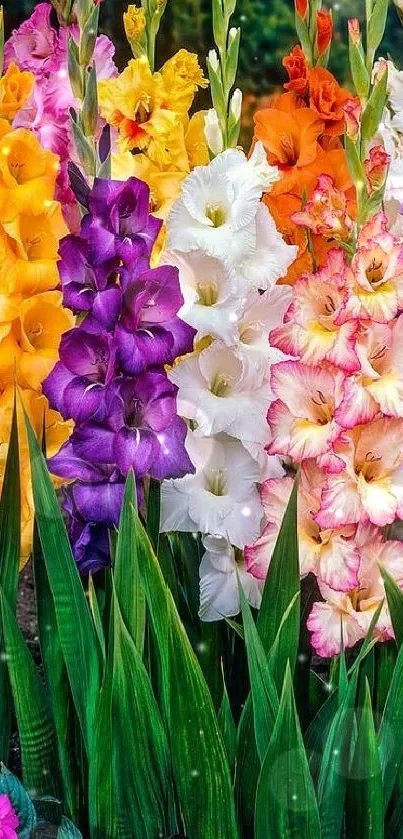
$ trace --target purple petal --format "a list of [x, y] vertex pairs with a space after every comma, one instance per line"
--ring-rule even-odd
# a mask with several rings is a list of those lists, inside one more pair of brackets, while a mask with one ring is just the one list
[[101, 524], [77, 522], [70, 535], [74, 557], [81, 575], [85, 576], [89, 574], [93, 574], [102, 569], [110, 565], [110, 552], [108, 528]]
[[76, 428], [72, 435], [71, 440], [74, 452], [84, 460], [91, 463], [104, 464], [114, 464], [114, 458], [113, 445], [114, 433], [110, 429], [102, 425], [94, 423], [89, 423]]
[[194, 338], [197, 331], [191, 326], [178, 317], [174, 317], [173, 319], [165, 324], [165, 328], [170, 331], [173, 337], [172, 361], [181, 356], [193, 351]]
[[72, 491], [74, 502], [78, 512], [85, 520], [110, 526], [118, 525], [124, 490], [124, 483], [122, 479], [122, 483], [114, 483], [109, 481], [101, 483], [78, 483], [73, 486]]
[[95, 334], [87, 331], [85, 325], [81, 327], [76, 327], [64, 334], [60, 347], [60, 357], [67, 369], [77, 376], [84, 377], [90, 382], [105, 383], [111, 361], [113, 362], [113, 354], [111, 350], [111, 339], [106, 335]]
[[148, 300], [143, 305], [143, 307], [141, 319], [148, 323], [165, 323], [173, 318], [183, 304], [183, 296], [180, 289], [178, 269], [175, 266], [163, 265], [145, 272], [138, 278], [146, 287], [149, 293]]
[[68, 440], [61, 448], [57, 454], [52, 457], [47, 459], [47, 462], [50, 472], [61, 477], [74, 480], [97, 481], [103, 479], [103, 472], [94, 464], [83, 461], [81, 457], [77, 455], [72, 445], [71, 440]]
[[61, 413], [65, 420], [67, 416], [64, 400], [64, 395], [66, 387], [70, 384], [74, 377], [70, 370], [59, 360], [42, 385], [42, 391], [49, 401], [51, 407]]
[[102, 325], [105, 330], [110, 331], [114, 328], [120, 314], [122, 293], [118, 287], [114, 286], [106, 289], [98, 293], [95, 297], [92, 312], [92, 317], [98, 321]]
[[159, 443], [159, 451], [150, 468], [150, 476], [161, 481], [166, 478], [180, 478], [187, 474], [195, 472], [195, 468], [191, 462], [185, 447], [185, 442], [187, 431], [187, 427], [185, 421], [179, 417], [175, 417], [170, 424], [164, 431], [156, 435]]
[[155, 431], [162, 431], [168, 426], [176, 415], [176, 404], [177, 386], [171, 383], [164, 372], [148, 372], [137, 379], [135, 386], [135, 394], [142, 404], [143, 421]]
[[118, 357], [123, 373], [131, 375], [139, 375], [151, 366], [160, 366], [169, 363], [173, 360], [172, 348], [173, 344], [173, 339], [170, 332], [158, 326], [151, 326], [148, 330], [140, 329], [132, 333], [119, 324], [114, 332], [118, 349]]
[[63, 402], [65, 418], [73, 418], [76, 422], [84, 422], [90, 419], [102, 418], [103, 412], [103, 404], [105, 392], [105, 387], [101, 384], [90, 382], [87, 378], [79, 377], [74, 377], [70, 383], [65, 389]]
[[158, 442], [154, 434], [150, 431], [144, 429], [123, 427], [115, 436], [115, 442], [114, 451], [117, 465], [121, 472], [126, 475], [132, 467], [136, 475], [140, 477], [146, 474], [149, 470], [154, 458], [158, 451]]

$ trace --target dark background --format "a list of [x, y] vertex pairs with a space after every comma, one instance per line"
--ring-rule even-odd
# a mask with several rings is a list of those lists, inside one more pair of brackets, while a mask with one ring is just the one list
[[[241, 26], [242, 33], [240, 63], [238, 83], [245, 94], [265, 95], [281, 84], [284, 78], [281, 60], [295, 43], [294, 16], [293, 0], [238, 0], [237, 9], [232, 20], [234, 26]], [[211, 0], [168, 0], [158, 42], [157, 67], [168, 57], [181, 47], [197, 52], [202, 60], [213, 44], [211, 21]], [[335, 27], [335, 37], [332, 49], [330, 67], [341, 83], [348, 84], [347, 35], [347, 21], [350, 16], [363, 20], [365, 0], [336, 0], [332, 5]], [[101, 7], [101, 31], [109, 35], [116, 45], [117, 63], [121, 69], [131, 56], [124, 34], [122, 16], [128, 4], [128, 0], [104, 0]], [[380, 53], [384, 56], [391, 56], [398, 66], [403, 66], [403, 29], [392, 4], [391, 6], [384, 40]], [[3, 0], [7, 35], [30, 14], [36, 4], [34, 0]]]

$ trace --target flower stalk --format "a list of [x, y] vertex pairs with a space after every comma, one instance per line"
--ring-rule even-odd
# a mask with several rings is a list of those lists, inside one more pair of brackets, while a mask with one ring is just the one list
[[[230, 27], [230, 19], [236, 8], [236, 0], [213, 0], [213, 30], [216, 49], [210, 50], [207, 59], [207, 65], [211, 88], [213, 107], [213, 113], [209, 115], [206, 130], [206, 138], [213, 156], [217, 153], [216, 149], [220, 150], [236, 147], [239, 137], [241, 118], [242, 95], [239, 88], [232, 92], [236, 77], [238, 65], [240, 38], [240, 28]], [[215, 132], [213, 142], [210, 127], [215, 122]], [[218, 136], [221, 135], [221, 143]]]

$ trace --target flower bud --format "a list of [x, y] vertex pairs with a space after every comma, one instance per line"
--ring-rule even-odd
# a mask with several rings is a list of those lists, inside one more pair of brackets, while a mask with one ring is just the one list
[[361, 39], [360, 25], [359, 20], [355, 18], [356, 19], [348, 19], [348, 27], [349, 35], [353, 44], [357, 47], [360, 43]]
[[137, 41], [141, 37], [145, 30], [146, 22], [144, 9], [130, 4], [127, 9], [123, 14], [123, 20], [126, 36], [129, 41]]
[[309, 5], [309, 0], [295, 0], [295, 10], [298, 17], [304, 20], [307, 18]]
[[229, 43], [233, 42], [237, 37], [238, 32], [239, 30], [235, 27], [231, 27], [228, 34]]
[[370, 194], [382, 189], [385, 183], [389, 164], [391, 159], [389, 154], [385, 151], [384, 146], [380, 144], [372, 147], [369, 151], [369, 156], [364, 162], [364, 169]]
[[230, 105], [230, 111], [236, 121], [239, 121], [241, 117], [242, 101], [242, 93], [240, 89], [236, 88], [233, 93], [231, 98]]
[[361, 105], [358, 99], [353, 99], [353, 98], [346, 101], [343, 108], [346, 125], [346, 133], [349, 138], [355, 142], [358, 136], [360, 125], [361, 111], [362, 113]]
[[207, 111], [205, 118], [204, 132], [208, 146], [214, 156], [218, 154], [223, 150], [223, 139], [218, 117], [218, 116], [214, 108]]
[[333, 21], [331, 12], [322, 9], [317, 12], [316, 19], [317, 26], [316, 41], [316, 48], [317, 56], [319, 57], [325, 54], [329, 48], [331, 43], [333, 32]]
[[214, 71], [217, 72], [219, 68], [219, 61], [218, 56], [216, 50], [213, 49], [209, 51], [208, 55], [208, 59], [211, 66]]

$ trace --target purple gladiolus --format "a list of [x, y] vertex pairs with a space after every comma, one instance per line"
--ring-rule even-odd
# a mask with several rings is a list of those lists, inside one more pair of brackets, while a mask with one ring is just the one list
[[108, 528], [118, 525], [126, 475], [133, 468], [136, 478], [138, 498], [142, 498], [142, 480], [147, 477], [158, 479], [181, 477], [195, 470], [185, 449], [186, 424], [177, 414], [176, 398], [177, 388], [167, 377], [164, 366], [173, 363], [177, 357], [192, 350], [195, 331], [176, 315], [183, 304], [177, 269], [171, 266], [150, 267], [150, 256], [162, 222], [149, 214], [149, 189], [143, 182], [130, 177], [126, 183], [97, 179], [88, 196], [88, 214], [83, 218], [79, 237], [70, 235], [61, 241], [59, 271], [65, 305], [84, 317], [81, 324], [64, 335], [59, 349], [59, 360], [42, 387], [51, 404], [66, 419], [74, 419], [75, 427], [71, 437], [48, 462], [52, 473], [74, 481], [63, 493], [69, 533], [78, 567], [82, 573], [96, 570], [109, 562]]

